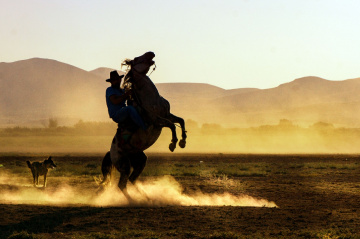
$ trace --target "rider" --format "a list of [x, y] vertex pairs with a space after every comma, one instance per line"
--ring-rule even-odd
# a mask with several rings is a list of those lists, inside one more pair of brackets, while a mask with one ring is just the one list
[[146, 129], [146, 127], [142, 119], [134, 107], [130, 105], [127, 106], [125, 103], [131, 93], [130, 90], [126, 92], [120, 88], [121, 80], [125, 75], [119, 75], [117, 71], [111, 71], [110, 74], [110, 78], [105, 81], [112, 83], [111, 86], [106, 89], [106, 101], [110, 118], [117, 123], [123, 123], [126, 119], [130, 118], [139, 128]]

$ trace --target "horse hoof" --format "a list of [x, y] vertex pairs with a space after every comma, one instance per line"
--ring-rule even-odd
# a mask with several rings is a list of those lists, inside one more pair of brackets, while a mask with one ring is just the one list
[[182, 148], [185, 148], [186, 144], [186, 141], [183, 139], [182, 138], [179, 142], [179, 146]]
[[169, 149], [172, 153], [176, 147], [176, 144], [174, 143], [170, 143], [169, 145]]

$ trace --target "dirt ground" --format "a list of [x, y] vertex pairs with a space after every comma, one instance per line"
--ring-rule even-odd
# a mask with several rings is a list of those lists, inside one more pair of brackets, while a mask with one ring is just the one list
[[[220, 173], [214, 177], [188, 173], [173, 173], [173, 177], [181, 186], [183, 195], [192, 195], [200, 192], [204, 194], [227, 193], [237, 196], [246, 195], [253, 198], [264, 199], [275, 203], [278, 207], [236, 206], [200, 206], [190, 206], [166, 204], [152, 206], [146, 205], [94, 206], [78, 203], [65, 205], [28, 203], [17, 203], [16, 199], [0, 200], [0, 238], [360, 238], [360, 155], [217, 155], [184, 155], [176, 154], [156, 155], [149, 155], [148, 165], [149, 169], [162, 165], [175, 165], [196, 170], [199, 162], [214, 166], [219, 165], [228, 165], [221, 182]], [[0, 160], [0, 173], [4, 173], [6, 165], [13, 161], [13, 167], [26, 161], [28, 157], [2, 156]], [[101, 156], [83, 157], [71, 157], [71, 162], [86, 165], [101, 164]], [[90, 176], [81, 176], [82, 180], [73, 181], [74, 187], [96, 190], [97, 187]], [[19, 192], [23, 186], [3, 179], [0, 183], [0, 193], [11, 192]], [[49, 174], [47, 191], [53, 191], [67, 175], [57, 175], [53, 172]], [[253, 167], [266, 169], [263, 173], [239, 174], [230, 169], [237, 165], [244, 165], [243, 172]], [[140, 176], [140, 181], [160, 177], [144, 171], [144, 175]], [[67, 162], [69, 157], [54, 157], [58, 164]], [[10, 170], [5, 174], [22, 174], [22, 171]], [[23, 177], [29, 189], [31, 181], [29, 172], [29, 178]]]

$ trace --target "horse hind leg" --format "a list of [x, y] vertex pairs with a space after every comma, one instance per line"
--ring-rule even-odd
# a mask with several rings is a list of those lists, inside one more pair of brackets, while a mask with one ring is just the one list
[[129, 178], [129, 180], [134, 186], [137, 191], [145, 198], [149, 201], [151, 201], [151, 200], [143, 190], [136, 185], [136, 181], [142, 172], [146, 165], [147, 159], [147, 157], [144, 152], [140, 152], [138, 153], [132, 154], [130, 160], [133, 170]]
[[128, 180], [129, 180], [130, 170], [131, 169], [129, 160], [127, 157], [123, 157], [117, 162], [119, 162], [115, 167], [117, 168], [120, 173], [120, 177], [118, 185], [119, 188], [130, 203], [131, 202], [133, 201], [132, 199], [128, 193], [126, 188]]
[[101, 170], [103, 177], [103, 179], [99, 179], [101, 178], [99, 177], [94, 176], [94, 179], [97, 185], [99, 185], [99, 187], [96, 191], [97, 194], [103, 192], [103, 191], [109, 183], [110, 186], [111, 182], [111, 172], [113, 168], [113, 166], [110, 155], [110, 152], [107, 152], [104, 157], [102, 161]]
[[128, 180], [128, 176], [130, 175], [126, 175], [123, 173], [121, 173], [120, 179], [118, 185], [118, 186], [126, 198], [129, 202], [132, 202], [133, 200], [127, 191], [126, 185]]
[[104, 185], [104, 186], [111, 182], [111, 171], [113, 167], [113, 166], [110, 155], [110, 151], [108, 151], [105, 155], [102, 161], [101, 170], [103, 177], [103, 178], [101, 181], [95, 178], [95, 181], [100, 185]]
[[129, 181], [133, 184], [137, 183], [136, 182], [136, 181], [142, 172], [146, 165], [147, 159], [147, 157], [144, 152], [138, 152], [140, 153], [135, 153], [130, 156], [131, 157], [130, 160], [133, 170], [129, 178]]

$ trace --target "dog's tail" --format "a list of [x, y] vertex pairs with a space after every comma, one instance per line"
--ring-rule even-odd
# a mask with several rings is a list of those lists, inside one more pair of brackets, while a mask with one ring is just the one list
[[101, 180], [95, 178], [96, 183], [99, 185], [105, 185], [110, 181], [111, 175], [111, 171], [113, 167], [113, 165], [110, 156], [110, 152], [107, 152], [103, 159], [101, 169], [103, 175], [103, 179]]
[[27, 164], [30, 169], [32, 168], [31, 162], [30, 161], [26, 161]]

